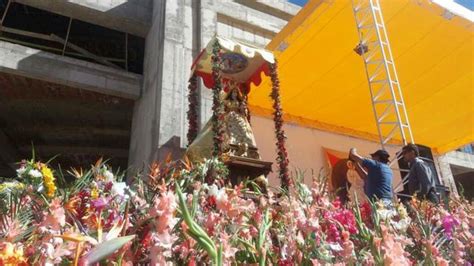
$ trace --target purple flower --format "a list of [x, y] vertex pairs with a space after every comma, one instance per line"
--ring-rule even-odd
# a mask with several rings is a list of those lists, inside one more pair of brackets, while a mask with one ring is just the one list
[[445, 233], [445, 235], [449, 238], [447, 239], [451, 239], [453, 231], [455, 226], [459, 225], [459, 221], [455, 219], [452, 215], [447, 215], [442, 219], [442, 223]]
[[101, 197], [99, 198], [91, 201], [91, 203], [92, 207], [98, 211], [100, 211], [104, 209], [108, 204], [109, 200], [106, 198]]

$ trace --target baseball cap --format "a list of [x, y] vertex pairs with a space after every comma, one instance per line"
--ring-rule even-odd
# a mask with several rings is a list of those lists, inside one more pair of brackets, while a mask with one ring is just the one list
[[377, 151], [369, 155], [374, 156], [378, 156], [382, 158], [386, 158], [390, 157], [389, 153], [387, 151], [383, 150], [377, 150]]

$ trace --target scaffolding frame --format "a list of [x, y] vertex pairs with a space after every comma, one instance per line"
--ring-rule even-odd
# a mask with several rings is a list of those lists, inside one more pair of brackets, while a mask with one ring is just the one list
[[371, 98], [372, 107], [382, 148], [392, 140], [398, 133], [401, 138], [403, 145], [415, 142], [412, 133], [403, 97], [402, 91], [398, 77], [380, 5], [378, 0], [352, 0], [352, 5], [360, 42], [355, 50], [363, 57]]
[[[372, 106], [382, 149], [398, 134], [401, 138], [403, 146], [409, 143], [415, 143], [409, 121], [400, 83], [398, 77], [382, 12], [379, 0], [352, 0], [352, 7], [360, 42], [354, 50], [363, 58], [367, 78], [371, 97]], [[394, 163], [398, 161], [402, 156], [401, 151], [398, 151], [390, 163], [391, 168], [403, 172], [409, 172], [409, 169], [401, 169], [394, 167]], [[408, 173], [395, 188], [396, 191], [408, 182]]]

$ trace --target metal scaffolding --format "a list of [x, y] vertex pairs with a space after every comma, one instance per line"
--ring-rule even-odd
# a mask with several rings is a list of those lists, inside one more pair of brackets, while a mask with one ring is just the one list
[[[363, 57], [371, 98], [372, 105], [379, 136], [382, 149], [384, 149], [386, 144], [397, 135], [401, 138], [403, 145], [414, 142], [400, 84], [397, 73], [380, 5], [379, 0], [352, 0], [354, 15], [360, 41], [354, 50]], [[403, 172], [401, 182], [395, 186], [395, 191], [399, 189], [408, 182], [409, 169], [401, 169], [394, 167], [394, 163], [398, 162], [402, 155], [399, 150], [390, 164], [393, 169]], [[399, 196], [409, 196], [398, 193]]]
[[397, 73], [394, 60], [392, 54], [379, 0], [353, 0], [353, 10], [360, 41], [360, 42], [354, 50], [363, 57], [370, 91], [372, 104], [381, 144], [382, 148], [398, 134], [404, 145], [414, 142]]

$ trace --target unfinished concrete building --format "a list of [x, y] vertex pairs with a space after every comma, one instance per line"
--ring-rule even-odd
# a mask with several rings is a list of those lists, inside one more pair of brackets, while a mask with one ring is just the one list
[[[70, 0], [66, 1], [44, 0], [0, 0], [0, 176], [14, 176], [15, 163], [24, 158], [30, 158], [34, 147], [35, 157], [45, 161], [57, 155], [52, 164], [66, 170], [71, 166], [87, 166], [101, 157], [107, 158], [113, 167], [140, 169], [153, 160], [161, 159], [170, 152], [177, 156], [185, 145], [186, 119], [186, 86], [192, 59], [215, 33], [251, 43], [258, 46], [265, 46], [272, 38], [298, 11], [299, 7], [284, 1], [228, 0]], [[211, 101], [209, 92], [202, 90], [202, 100], [201, 121], [209, 119]]]

